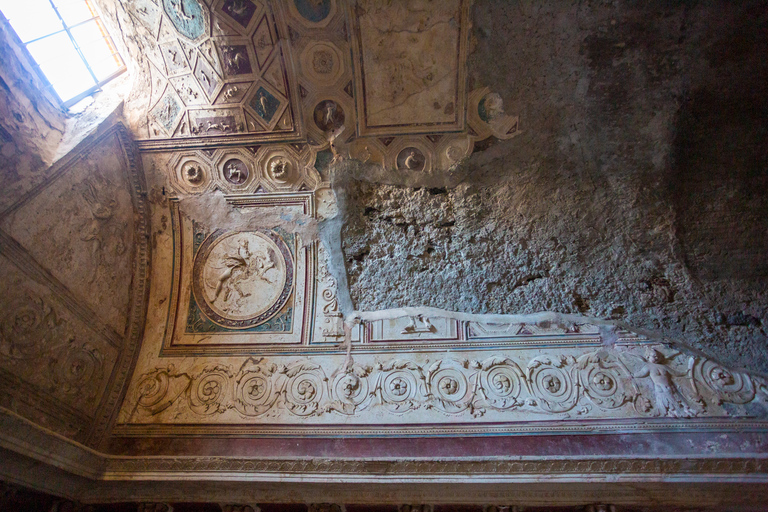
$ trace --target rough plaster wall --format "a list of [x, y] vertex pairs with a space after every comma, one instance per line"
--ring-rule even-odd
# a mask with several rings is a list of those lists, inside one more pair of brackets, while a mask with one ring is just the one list
[[520, 116], [524, 134], [512, 140], [485, 145], [448, 178], [414, 180], [362, 171], [336, 184], [348, 217], [341, 235], [353, 304], [360, 310], [423, 305], [476, 313], [525, 313], [548, 310], [615, 319], [690, 343], [737, 367], [768, 372], [768, 196], [768, 2], [647, 2], [641, 6], [626, 2], [517, 2], [477, 0], [473, 7], [475, 49], [470, 58], [470, 87], [485, 85], [502, 94], [507, 112]]
[[56, 98], [45, 89], [45, 84], [35, 70], [33, 63], [5, 19], [0, 20], [0, 177], [3, 185], [0, 189], [0, 212], [31, 190], [45, 183], [55, 170], [54, 164], [60, 161], [112, 114], [117, 118], [121, 115], [123, 93], [130, 88], [130, 77], [125, 75], [111, 82], [97, 95], [90, 97], [68, 111], [61, 106]]
[[53, 104], [51, 100], [39, 92], [42, 88], [42, 84], [19, 49], [15, 34], [6, 28], [7, 22], [0, 18], [0, 173], [3, 185], [0, 191], [0, 211], [21, 193], [25, 192], [45, 179], [44, 169], [53, 162], [57, 148], [65, 132], [66, 118], [64, 111]]

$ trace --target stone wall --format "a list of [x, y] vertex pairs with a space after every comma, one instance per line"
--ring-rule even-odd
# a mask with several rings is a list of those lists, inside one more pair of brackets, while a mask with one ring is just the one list
[[473, 7], [473, 52], [470, 58], [470, 89], [481, 84], [501, 94], [507, 111], [520, 116], [522, 136], [477, 148], [474, 155], [450, 175], [417, 179], [355, 166], [336, 179], [336, 192], [344, 197], [346, 221], [342, 234], [344, 254], [354, 308], [364, 310], [409, 306], [431, 306], [473, 313], [528, 313], [547, 310], [611, 319], [687, 342], [735, 366], [768, 372], [768, 257], [768, 99], [768, 9], [765, 2], [707, 3], [650, 2], [641, 7], [622, 2], [564, 3], [478, 0]]

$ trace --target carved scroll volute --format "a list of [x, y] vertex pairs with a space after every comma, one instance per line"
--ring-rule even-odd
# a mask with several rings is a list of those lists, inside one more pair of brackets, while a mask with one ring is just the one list
[[465, 368], [458, 362], [451, 360], [439, 360], [429, 368], [426, 379], [429, 401], [440, 410], [447, 413], [461, 413], [470, 407], [474, 396], [474, 381], [467, 376]]
[[361, 409], [365, 408], [369, 405], [372, 396], [367, 376], [371, 373], [371, 367], [364, 367], [357, 365], [353, 365], [352, 367], [338, 372], [332, 376], [330, 382], [331, 396], [332, 402], [326, 406], [326, 410], [331, 411], [331, 410], [350, 415]]
[[400, 413], [419, 408], [426, 392], [425, 387], [426, 378], [423, 373], [421, 368], [413, 362], [400, 360], [394, 360], [384, 364], [379, 364], [375, 382], [375, 390], [384, 406], [392, 412]]
[[559, 413], [571, 410], [576, 404], [578, 400], [578, 390], [573, 377], [575, 361], [573, 357], [558, 357], [540, 356], [530, 361], [527, 370], [527, 378], [531, 392], [542, 409], [550, 412]]
[[187, 374], [176, 374], [175, 369], [172, 365], [167, 368], [162, 368], [156, 369], [144, 375], [137, 386], [136, 391], [136, 409], [145, 411], [152, 415], [160, 413], [172, 405], [178, 398], [183, 393], [188, 389], [191, 379]]
[[4, 317], [0, 321], [0, 352], [4, 357], [25, 359], [35, 357], [44, 352], [48, 352], [56, 348], [68, 345], [74, 337], [67, 323], [60, 318], [52, 307], [41, 299], [36, 297], [28, 297], [27, 299], [9, 307]]
[[308, 416], [314, 414], [320, 410], [320, 404], [327, 395], [327, 384], [328, 380], [320, 366], [309, 362], [301, 362], [289, 367], [282, 367], [277, 371], [287, 378], [283, 388], [285, 404], [288, 411], [299, 416]]
[[97, 348], [88, 343], [84, 343], [78, 346], [74, 344], [70, 347], [63, 347], [54, 352], [49, 362], [50, 377], [58, 388], [69, 394], [77, 394], [86, 396], [88, 400], [94, 400], [98, 391], [92, 384], [102, 381], [103, 371], [103, 356]]
[[257, 416], [265, 413], [272, 408], [280, 395], [277, 387], [275, 374], [277, 367], [273, 364], [262, 364], [262, 360], [257, 360], [250, 358], [242, 365], [235, 378], [235, 387], [234, 406], [237, 411], [247, 416]]
[[578, 375], [579, 383], [584, 393], [590, 401], [601, 408], [610, 409], [618, 408], [629, 402], [632, 402], [639, 393], [632, 381], [630, 372], [619, 359], [607, 351], [600, 351], [595, 353], [587, 354], [578, 358], [576, 364]]
[[483, 397], [475, 403], [475, 408], [479, 411], [488, 407], [499, 410], [511, 409], [522, 405], [518, 398], [524, 386], [525, 375], [517, 364], [508, 358], [492, 357], [481, 362], [476, 362], [472, 364], [480, 370], [479, 377], [478, 396]]
[[196, 379], [191, 383], [189, 394], [189, 401], [190, 409], [197, 414], [206, 415], [225, 412], [231, 405], [231, 385], [230, 387], [231, 370], [227, 367], [219, 365], [206, 367]]
[[751, 402], [755, 397], [755, 387], [749, 375], [740, 372], [732, 371], [711, 360], [697, 360], [694, 370], [694, 382], [704, 384], [696, 391], [709, 395], [709, 401], [717, 406], [724, 403], [743, 404]]

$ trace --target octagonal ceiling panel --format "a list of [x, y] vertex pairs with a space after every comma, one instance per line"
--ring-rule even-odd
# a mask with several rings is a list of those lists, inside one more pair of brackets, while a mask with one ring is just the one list
[[[147, 137], [138, 143], [144, 149], [209, 145], [223, 142], [223, 137], [248, 143], [276, 140], [294, 140], [301, 137], [301, 125], [291, 120], [298, 119], [295, 82], [290, 46], [279, 42], [287, 39], [287, 31], [280, 5], [250, 0], [217, 0], [210, 6], [198, 0], [164, 0], [160, 9], [150, 0], [137, 0], [125, 6], [139, 18], [145, 13], [154, 13], [160, 20], [158, 34], [154, 44], [159, 50], [159, 62], [150, 63], [158, 83], [153, 85], [153, 91], [162, 86], [168, 89], [158, 96], [147, 113], [146, 130]], [[251, 89], [262, 91], [263, 100], [249, 107]], [[229, 105], [226, 112], [212, 110], [213, 105]], [[280, 123], [287, 109], [290, 122]], [[252, 122], [245, 122], [244, 109], [248, 111]], [[210, 107], [201, 115], [200, 107]]]
[[[140, 148], [151, 150], [239, 144], [254, 144], [305, 141], [344, 157], [367, 154], [362, 148], [384, 149], [394, 141], [399, 148], [419, 148], [412, 159], [387, 154], [371, 159], [397, 171], [426, 173], [449, 169], [468, 156], [478, 141], [491, 136], [506, 138], [519, 134], [517, 118], [504, 113], [501, 97], [481, 87], [469, 95], [466, 89], [466, 66], [469, 32], [469, 0], [451, 0], [426, 7], [399, 0], [383, 4], [367, 0], [341, 0], [270, 2], [251, 0], [214, 0], [208, 6], [195, 0], [168, 0], [162, 4], [157, 42], [159, 62], [152, 61], [154, 102], [147, 114], [146, 138], [139, 141]], [[317, 104], [330, 98], [344, 110], [343, 123], [317, 123]], [[451, 133], [451, 143], [438, 143], [439, 136]], [[135, 0], [129, 7], [135, 9], [152, 0]], [[160, 95], [156, 92], [161, 84], [169, 89]], [[420, 155], [420, 166], [412, 163]]]

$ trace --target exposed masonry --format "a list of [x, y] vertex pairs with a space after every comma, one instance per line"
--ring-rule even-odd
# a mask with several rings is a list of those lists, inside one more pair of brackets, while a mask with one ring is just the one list
[[[748, 5], [723, 13], [714, 6], [668, 7], [658, 14], [614, 4], [587, 10], [554, 2], [516, 9], [501, 2], [481, 2], [475, 6], [470, 88], [486, 83], [522, 117], [524, 132], [510, 141], [478, 140], [472, 156], [440, 171], [393, 170], [341, 156], [319, 170], [325, 181], [314, 190], [318, 203], [317, 219], [301, 214], [254, 213], [232, 206], [221, 191], [178, 197], [182, 215], [212, 229], [277, 228], [300, 235], [304, 248], [316, 242], [323, 246], [346, 336], [327, 372], [346, 371], [365, 360], [352, 339], [359, 324], [422, 317], [485, 323], [571, 326], [585, 321], [598, 326], [605, 351], [614, 350], [623, 328], [684, 349], [686, 354], [747, 371], [756, 379], [768, 373], [768, 287], [765, 257], [766, 188], [764, 130], [766, 67], [758, 52], [738, 50], [744, 33], [762, 50], [761, 14]], [[124, 115], [133, 126], [146, 110], [141, 92], [150, 78], [137, 73], [134, 92], [124, 113], [114, 90], [66, 123], [42, 101], [29, 106], [21, 93], [31, 84], [3, 79], [10, 94], [5, 109], [9, 123], [2, 131], [5, 188], [3, 207], [46, 180], [48, 163], [61, 158], [102, 124]], [[156, 214], [172, 195], [162, 168], [146, 168]], [[134, 19], [121, 11], [117, 22]], [[123, 38], [126, 45], [143, 43]], [[430, 374], [425, 362], [419, 371]]]

